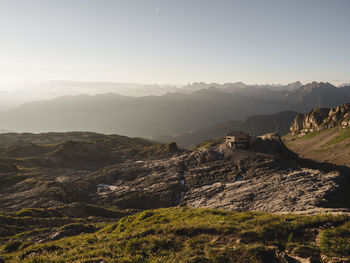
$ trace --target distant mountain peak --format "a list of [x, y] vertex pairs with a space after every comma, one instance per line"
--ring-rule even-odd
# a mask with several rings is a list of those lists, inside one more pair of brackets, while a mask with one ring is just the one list
[[329, 87], [336, 88], [336, 87], [328, 82], [318, 82], [314, 81], [310, 83], [309, 83], [303, 86], [306, 87], [314, 88], [325, 87]]

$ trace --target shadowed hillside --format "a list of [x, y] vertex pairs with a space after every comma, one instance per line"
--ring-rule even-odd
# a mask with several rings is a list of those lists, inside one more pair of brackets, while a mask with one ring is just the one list
[[232, 121], [216, 124], [204, 129], [194, 131], [190, 133], [186, 133], [181, 135], [175, 136], [161, 136], [155, 137], [156, 140], [165, 142], [170, 141], [176, 141], [176, 143], [183, 147], [191, 147], [200, 143], [206, 140], [210, 140], [220, 138], [226, 135], [227, 132], [237, 130], [242, 130], [248, 133], [252, 134], [256, 136], [261, 135], [272, 132], [277, 132], [282, 135], [283, 135], [289, 132], [289, 127], [291, 122], [298, 113], [291, 111], [289, 111], [279, 113], [270, 115], [263, 115], [251, 116], [244, 119], [240, 121]]

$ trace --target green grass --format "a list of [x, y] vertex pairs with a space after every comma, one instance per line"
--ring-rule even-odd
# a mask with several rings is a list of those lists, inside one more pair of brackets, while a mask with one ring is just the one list
[[[339, 135], [335, 137], [329, 141], [320, 146], [320, 148], [310, 150], [309, 153], [317, 154], [321, 154], [326, 153], [330, 150], [331, 147], [348, 139], [350, 139], [350, 128], [345, 128], [347, 129], [339, 129]], [[311, 132], [301, 137], [295, 139], [299, 140], [308, 140], [316, 137], [326, 132], [330, 132], [330, 129], [326, 130], [324, 130]], [[286, 146], [291, 149], [294, 145], [293, 141], [286, 143]], [[348, 143], [344, 145], [340, 148], [344, 149], [348, 148], [350, 145], [350, 143]], [[286, 137], [284, 137], [285, 139], [286, 141]], [[332, 128], [335, 129], [337, 128]]]
[[[350, 128], [345, 128], [347, 129], [342, 129], [340, 130], [340, 134], [328, 142], [321, 146], [322, 147], [328, 147], [341, 142], [345, 140], [350, 138]], [[325, 132], [327, 132], [330, 130], [320, 130], [322, 131], [317, 131], [311, 132], [307, 134], [304, 136], [300, 137], [300, 139], [307, 140], [316, 137]]]
[[345, 140], [350, 138], [350, 128], [345, 128], [347, 129], [343, 129], [340, 131], [340, 135], [337, 136], [330, 141], [326, 143], [323, 147], [325, 147], [333, 145], [341, 142]]
[[[110, 223], [105, 227], [95, 233], [78, 235], [42, 244], [34, 244], [23, 247], [18, 243], [10, 243], [3, 245], [3, 258], [8, 262], [152, 262], [282, 262], [278, 255], [279, 251], [286, 251], [291, 255], [320, 257], [320, 252], [330, 256], [350, 257], [349, 247], [350, 241], [349, 232], [350, 216], [340, 215], [315, 215], [311, 216], [290, 214], [279, 215], [275, 214], [252, 212], [243, 212], [239, 213], [208, 209], [192, 209], [184, 207], [182, 208], [169, 208], [145, 211], [140, 213], [125, 217], [114, 223]], [[316, 237], [315, 229], [319, 229], [322, 233], [321, 242], [319, 246], [315, 243]]]
[[350, 254], [350, 223], [349, 221], [344, 224], [338, 227], [325, 230], [322, 234], [321, 237], [321, 246], [320, 246], [322, 251], [329, 256], [338, 256], [336, 255], [349, 256]]
[[310, 153], [319, 154], [327, 153], [330, 149], [328, 148], [319, 148], [321, 149], [316, 149], [309, 151]]
[[329, 131], [327, 130], [322, 130], [318, 131], [314, 131], [307, 134], [301, 137], [301, 139], [306, 140], [311, 139], [317, 136], [318, 136], [323, 133]]

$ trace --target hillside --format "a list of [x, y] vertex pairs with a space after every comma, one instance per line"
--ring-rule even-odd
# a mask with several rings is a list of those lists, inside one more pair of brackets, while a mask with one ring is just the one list
[[320, 131], [315, 131], [303, 136], [296, 136], [288, 135], [284, 137], [284, 140], [289, 149], [297, 153], [300, 157], [312, 159], [321, 162], [325, 162], [332, 163], [338, 165], [350, 167], [350, 128], [343, 129], [339, 127], [332, 128]]
[[[109, 162], [115, 163], [120, 162], [126, 159], [133, 159], [153, 157], [161, 157], [163, 153], [166, 156], [170, 144], [161, 144], [153, 141], [137, 138], [130, 138], [125, 136], [113, 135], [107, 135], [89, 132], [68, 132], [66, 133], [58, 132], [36, 134], [28, 133], [8, 133], [0, 134], [0, 158], [7, 160], [12, 160], [19, 163], [26, 160], [37, 160], [44, 159], [48, 161], [55, 159], [67, 158], [79, 165], [79, 161], [90, 161], [96, 158], [96, 165], [102, 166]], [[74, 160], [80, 156], [82, 160]]]
[[165, 142], [170, 141], [175, 141], [179, 146], [183, 147], [188, 148], [201, 143], [206, 140], [210, 140], [218, 138], [225, 136], [227, 132], [237, 130], [242, 130], [248, 133], [253, 134], [257, 136], [273, 132], [277, 132], [282, 135], [288, 133], [290, 124], [297, 114], [296, 112], [290, 111], [286, 111], [275, 114], [267, 115], [261, 115], [251, 116], [239, 121], [232, 121], [220, 123], [211, 126], [207, 128], [194, 131], [193, 132], [175, 136], [161, 136], [155, 137], [156, 140]]
[[170, 93], [160, 96], [130, 97], [111, 93], [92, 96], [87, 95], [69, 96], [61, 97], [51, 100], [32, 102], [26, 103], [12, 110], [0, 112], [1, 129], [24, 132], [70, 131], [78, 130], [122, 134], [130, 136], [154, 137], [165, 135], [171, 136], [208, 128], [215, 124], [235, 120], [240, 120], [253, 115], [266, 115], [286, 111], [304, 112], [317, 107], [325, 107], [334, 106], [349, 101], [348, 92], [349, 87], [338, 88], [328, 83], [318, 83], [314, 82], [298, 88], [278, 90], [266, 87], [246, 87], [240, 88], [228, 86], [219, 88], [213, 87], [197, 90], [188, 94], [178, 92]]
[[318, 108], [311, 111], [309, 113], [297, 115], [291, 125], [290, 130], [291, 134], [284, 137], [284, 141], [291, 150], [297, 153], [300, 157], [312, 159], [321, 162], [326, 162], [344, 166], [350, 167], [350, 104], [347, 103], [333, 108]]
[[[115, 135], [104, 135], [93, 133], [76, 133], [23, 134], [0, 134], [0, 210], [14, 210], [29, 207], [52, 207], [65, 205], [76, 202], [115, 207], [119, 209], [148, 209], [181, 205], [200, 207], [218, 208], [237, 211], [250, 210], [276, 212], [299, 211], [310, 212], [325, 209], [350, 208], [350, 205], [344, 195], [343, 187], [349, 183], [343, 171], [330, 167], [310, 167], [286, 149], [278, 136], [270, 135], [258, 138], [250, 150], [234, 149], [222, 143], [208, 148], [199, 148], [193, 151], [180, 150], [175, 143], [165, 144], [157, 144], [152, 142]], [[301, 193], [294, 189], [305, 189]]]
[[[221, 210], [201, 209], [192, 209], [184, 207], [150, 210], [128, 216], [121, 214], [108, 219], [99, 218], [99, 222], [86, 218], [63, 218], [61, 213], [55, 210], [31, 210], [0, 214], [0, 229], [7, 229], [7, 233], [1, 235], [0, 244], [12, 240], [1, 247], [0, 262], [140, 262], [232, 262], [247, 263], [254, 262], [261, 263], [270, 262], [337, 262], [348, 262], [350, 255], [349, 239], [350, 225], [350, 216], [340, 215], [322, 215], [312, 216], [285, 214], [281, 215], [251, 212], [230, 212]], [[33, 221], [37, 229], [28, 229], [20, 223]], [[39, 239], [40, 243], [36, 244]]]

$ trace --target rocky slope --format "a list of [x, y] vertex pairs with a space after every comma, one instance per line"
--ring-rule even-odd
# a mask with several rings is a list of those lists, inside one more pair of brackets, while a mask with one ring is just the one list
[[[55, 207], [77, 202], [81, 202], [119, 208], [147, 209], [182, 205], [197, 207], [221, 208], [236, 211], [251, 210], [277, 212], [300, 211], [308, 212], [319, 211], [325, 208], [350, 208], [343, 188], [349, 181], [343, 171], [310, 167], [287, 150], [277, 135], [270, 135], [259, 138], [250, 150], [233, 149], [224, 144], [206, 149], [202, 148], [192, 152], [178, 150], [175, 145], [156, 146], [144, 141], [143, 148], [120, 148], [115, 140], [120, 137], [94, 134], [94, 141], [75, 142], [69, 141], [54, 145], [26, 145], [26, 147], [34, 147], [35, 151], [26, 150], [26, 155], [20, 154], [16, 159], [13, 145], [4, 146], [0, 180], [0, 210], [16, 210], [27, 207]], [[35, 157], [28, 157], [31, 153]]]

